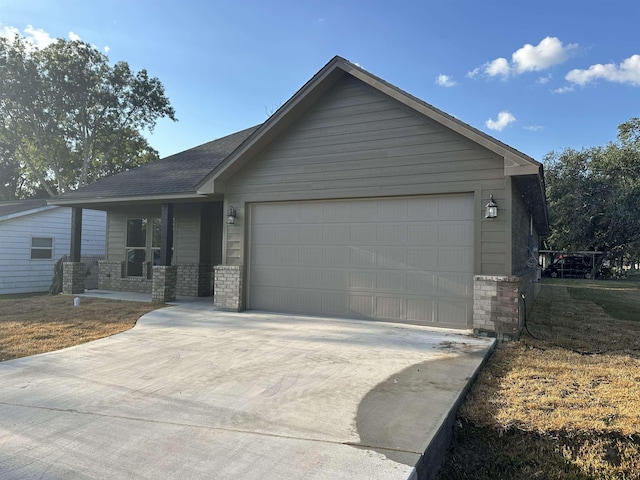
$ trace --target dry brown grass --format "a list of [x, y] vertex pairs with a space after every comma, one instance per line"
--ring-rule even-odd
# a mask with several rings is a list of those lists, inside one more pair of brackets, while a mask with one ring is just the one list
[[[473, 478], [478, 479], [509, 478], [640, 479], [640, 307], [634, 313], [627, 310], [635, 307], [632, 300], [621, 318], [638, 318], [638, 322], [616, 319], [607, 314], [597, 303], [599, 294], [596, 288], [586, 295], [576, 287], [544, 285], [528, 324], [529, 329], [535, 338], [525, 333], [521, 341], [501, 346], [491, 357], [459, 412], [454, 445], [439, 478]], [[640, 296], [640, 285], [626, 290], [631, 299]]]
[[119, 301], [82, 297], [80, 306], [73, 307], [73, 297], [61, 295], [57, 296], [40, 295], [24, 297], [0, 297], [0, 361], [12, 359], [57, 350], [115, 334], [132, 328], [139, 317], [159, 307], [149, 303]]

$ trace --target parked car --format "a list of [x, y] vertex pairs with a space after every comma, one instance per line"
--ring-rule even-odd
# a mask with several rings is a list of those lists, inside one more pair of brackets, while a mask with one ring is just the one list
[[590, 258], [577, 255], [565, 255], [553, 261], [553, 263], [543, 270], [543, 275], [548, 277], [557, 278], [591, 278], [592, 272], [592, 268]]

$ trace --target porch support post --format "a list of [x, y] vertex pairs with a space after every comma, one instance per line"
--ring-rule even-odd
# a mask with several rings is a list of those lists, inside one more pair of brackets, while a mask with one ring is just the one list
[[69, 262], [81, 262], [81, 249], [82, 227], [82, 208], [76, 207], [72, 207], [71, 218], [71, 232], [70, 255]]
[[171, 266], [173, 241], [174, 204], [162, 204], [161, 211], [161, 235], [160, 256], [159, 265], [153, 265], [152, 284], [152, 302], [157, 303], [173, 302], [176, 298], [177, 276], [177, 266]]
[[173, 242], [174, 206], [173, 204], [163, 204], [161, 208], [161, 237], [160, 260], [159, 266], [171, 266]]
[[72, 207], [71, 214], [71, 232], [69, 262], [63, 262], [62, 289], [62, 293], [67, 294], [74, 294], [83, 293], [85, 289], [86, 271], [85, 265], [81, 261], [82, 218], [82, 208], [76, 207]]

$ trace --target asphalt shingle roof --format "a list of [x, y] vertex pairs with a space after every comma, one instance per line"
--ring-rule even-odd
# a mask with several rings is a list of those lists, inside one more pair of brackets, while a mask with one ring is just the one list
[[170, 194], [195, 193], [196, 187], [205, 177], [252, 134], [260, 126], [255, 126], [204, 144], [116, 175], [100, 180], [74, 191], [57, 197], [59, 199], [70, 200], [158, 195]]
[[10, 216], [31, 211], [37, 209], [47, 207], [47, 199], [30, 199], [28, 200], [16, 200], [0, 202], [0, 219]]

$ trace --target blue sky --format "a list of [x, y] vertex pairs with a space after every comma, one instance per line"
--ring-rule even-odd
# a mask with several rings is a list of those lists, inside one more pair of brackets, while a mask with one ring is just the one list
[[162, 81], [180, 122], [161, 120], [148, 140], [163, 157], [262, 122], [335, 55], [340, 55], [415, 96], [539, 160], [549, 151], [603, 145], [615, 138], [617, 125], [640, 114], [640, 0], [391, 0], [387, 1], [343, 0], [207, 0], [0, 0], [0, 35], [22, 34], [44, 44], [52, 38], [79, 38], [106, 52], [112, 62], [124, 60], [135, 70], [144, 68]]

